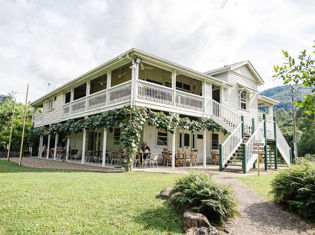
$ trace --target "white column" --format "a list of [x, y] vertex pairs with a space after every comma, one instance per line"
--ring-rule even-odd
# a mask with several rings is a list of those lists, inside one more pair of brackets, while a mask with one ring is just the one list
[[83, 129], [83, 137], [82, 142], [83, 140], [82, 145], [82, 154], [81, 163], [84, 164], [85, 162], [85, 151], [86, 137], [86, 129]]
[[135, 98], [135, 91], [134, 93], [135, 86], [134, 88], [135, 80], [135, 72], [136, 74], [135, 70], [136, 66], [134, 59], [132, 62], [132, 66], [130, 68], [132, 73], [131, 76], [131, 107], [133, 107]]
[[173, 105], [175, 108], [176, 104], [176, 71], [173, 71], [172, 74], [172, 82], [173, 96]]
[[106, 156], [106, 148], [107, 136], [107, 132], [106, 128], [104, 128], [103, 133], [103, 151], [102, 160], [102, 164], [103, 168], [105, 166]]
[[66, 154], [66, 161], [68, 161], [69, 157], [70, 143], [70, 137], [69, 135], [67, 139]]
[[38, 157], [41, 158], [41, 154], [43, 143], [43, 135], [40, 135], [39, 145], [38, 150]]
[[138, 95], [138, 91], [137, 86], [139, 78], [139, 64], [137, 63], [135, 63], [135, 73], [134, 88], [134, 102], [136, 102]]
[[86, 86], [86, 92], [85, 103], [86, 101], [85, 106], [85, 110], [88, 110], [88, 97], [90, 94], [90, 81], [87, 81]]
[[206, 149], [207, 143], [207, 130], [204, 130], [203, 137], [203, 166], [205, 169], [206, 165], [206, 161], [207, 151], [206, 153], [207, 147]]
[[175, 140], [176, 136], [176, 130], [172, 135], [172, 169], [175, 169], [175, 150], [176, 138]]
[[59, 136], [58, 132], [55, 136], [55, 140], [54, 153], [54, 160], [56, 160], [57, 148], [57, 147]]
[[51, 137], [49, 133], [48, 137], [47, 146], [47, 152], [46, 157], [48, 160], [49, 156], [50, 144], [50, 137]]
[[107, 81], [106, 85], [107, 83], [106, 90], [107, 88], [106, 95], [106, 107], [110, 102], [109, 98], [110, 99], [108, 88], [109, 89], [111, 86], [111, 70], [108, 70], [107, 73]]

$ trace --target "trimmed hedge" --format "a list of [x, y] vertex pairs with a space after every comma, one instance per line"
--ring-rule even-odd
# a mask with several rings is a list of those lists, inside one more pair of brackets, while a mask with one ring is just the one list
[[280, 171], [272, 182], [272, 186], [271, 195], [273, 196], [273, 200], [277, 203], [300, 215], [307, 220], [315, 221], [315, 167], [313, 163], [307, 161], [303, 161], [297, 165], [292, 165], [291, 169]]
[[205, 215], [211, 223], [212, 222], [219, 224], [224, 224], [228, 218], [239, 214], [236, 208], [237, 204], [236, 200], [233, 196], [230, 189], [218, 184], [211, 180], [209, 178], [206, 174], [200, 174], [194, 173], [187, 176], [181, 178], [176, 181], [174, 189], [174, 192], [180, 192], [174, 194], [172, 200], [175, 207], [183, 208], [192, 210], [192, 211], [201, 213]]

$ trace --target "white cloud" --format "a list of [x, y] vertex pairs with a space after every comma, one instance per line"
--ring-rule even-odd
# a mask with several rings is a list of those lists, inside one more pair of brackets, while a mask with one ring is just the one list
[[132, 1], [124, 0], [119, 0], [41, 1], [18, 0], [20, 1], [0, 0], [0, 94], [5, 94], [12, 90], [17, 91], [19, 100], [24, 100], [26, 84], [30, 83], [30, 99], [34, 100], [47, 92], [48, 81], [55, 88], [126, 50], [135, 47], [181, 64], [203, 71], [238, 61], [247, 59], [251, 60], [266, 82], [264, 88], [271, 87], [282, 82], [274, 82], [272, 78], [272, 65], [282, 63], [281, 49], [286, 49], [294, 53], [305, 48], [310, 48], [314, 40], [315, 4], [312, 0], [296, 1], [277, 0], [273, 1], [244, 0], [238, 1], [226, 0], [222, 1], [154, 0], [149, 1], [141, 0]]

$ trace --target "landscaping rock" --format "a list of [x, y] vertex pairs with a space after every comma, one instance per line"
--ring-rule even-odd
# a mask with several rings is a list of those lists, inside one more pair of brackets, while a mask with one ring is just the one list
[[190, 228], [196, 227], [198, 228], [203, 227], [210, 228], [211, 226], [208, 220], [204, 215], [200, 213], [196, 213], [188, 210], [183, 214], [183, 227], [184, 231], [186, 231]]
[[219, 234], [217, 229], [215, 227], [211, 226], [210, 227], [206, 228], [208, 227], [199, 227], [201, 228], [193, 227], [188, 229], [185, 234], [188, 235], [217, 235]]
[[164, 189], [164, 190], [160, 192], [159, 197], [163, 199], [166, 199], [167, 200], [171, 198], [171, 193], [172, 195], [173, 188], [168, 188]]

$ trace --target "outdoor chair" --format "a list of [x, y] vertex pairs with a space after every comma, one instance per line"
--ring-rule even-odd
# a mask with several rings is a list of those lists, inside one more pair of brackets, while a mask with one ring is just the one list
[[164, 165], [168, 166], [169, 164], [170, 162], [171, 164], [171, 159], [169, 151], [164, 151], [163, 154], [163, 165]]
[[214, 163], [216, 166], [217, 162], [219, 165], [219, 157], [217, 152], [216, 151], [212, 151], [211, 153], [212, 163]]
[[[148, 162], [148, 166], [154, 166], [155, 163], [156, 167], [158, 167], [158, 164], [157, 164], [159, 153], [156, 153], [154, 154], [149, 158], [145, 159], [145, 166]], [[152, 157], [154, 158], [151, 158]]]
[[112, 151], [111, 160], [111, 162], [112, 166], [115, 162], [117, 164], [121, 163], [121, 158], [120, 160], [119, 152], [117, 151]]
[[185, 153], [183, 152], [178, 152], [176, 156], [177, 166], [179, 167], [182, 163], [183, 168], [186, 164], [185, 163]]
[[189, 162], [190, 167], [193, 166], [194, 163], [196, 167], [197, 166], [197, 162], [198, 150], [192, 150], [192, 152], [190, 154], [190, 158], [185, 160], [188, 162]]

